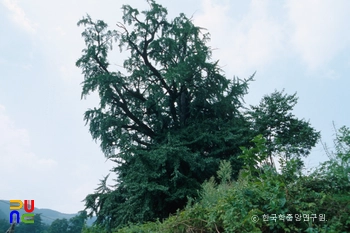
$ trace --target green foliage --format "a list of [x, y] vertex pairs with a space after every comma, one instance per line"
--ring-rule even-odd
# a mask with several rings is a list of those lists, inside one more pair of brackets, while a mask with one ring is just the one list
[[[239, 152], [239, 146], [247, 143], [249, 125], [239, 110], [242, 106], [241, 98], [247, 93], [248, 83], [252, 77], [247, 80], [230, 80], [223, 76], [217, 62], [210, 61], [211, 49], [206, 45], [210, 35], [195, 25], [183, 13], [172, 20], [167, 20], [167, 10], [153, 1], [148, 1], [151, 9], [141, 12], [129, 6], [123, 6], [124, 16], [124, 24], [117, 24], [121, 32], [107, 30], [107, 24], [100, 20], [95, 22], [88, 16], [79, 21], [78, 25], [84, 25], [86, 30], [82, 33], [86, 44], [82, 57], [75, 63], [83, 70], [84, 78], [82, 96], [85, 97], [95, 90], [100, 94], [100, 106], [85, 112], [85, 120], [89, 124], [92, 137], [101, 142], [101, 147], [106, 156], [117, 163], [114, 171], [118, 176], [116, 189], [96, 190], [96, 193], [86, 196], [86, 207], [91, 210], [90, 215], [97, 213], [97, 223], [103, 223], [108, 229], [132, 222], [138, 222], [167, 217], [186, 205], [187, 197], [195, 197], [202, 182], [216, 174], [220, 159], [229, 159], [236, 175], [242, 164], [236, 156]], [[112, 50], [113, 39], [117, 41], [120, 50], [127, 50], [130, 54], [123, 65], [126, 74], [111, 69], [107, 56]]]
[[224, 183], [226, 182], [230, 182], [231, 180], [231, 176], [233, 171], [230, 163], [226, 161], [221, 161], [220, 164], [219, 169], [217, 173], [218, 178]]
[[[265, 156], [252, 156], [258, 154], [262, 155], [266, 153], [266, 148], [263, 143], [265, 139], [258, 135], [254, 140], [255, 146], [249, 149], [243, 148], [242, 158], [245, 162], [249, 162], [241, 172], [237, 181], [229, 180], [227, 175], [231, 169], [229, 163], [225, 161], [221, 162], [219, 171], [217, 173], [221, 180], [218, 184], [212, 178], [203, 183], [199, 198], [190, 202], [185, 208], [162, 222], [151, 222], [141, 225], [131, 225], [115, 232], [121, 233], [152, 232], [178, 233], [193, 232], [270, 232], [312, 232], [323, 233], [350, 232], [350, 198], [349, 194], [342, 185], [346, 187], [345, 183], [339, 183], [340, 187], [338, 190], [326, 189], [326, 192], [319, 190], [317, 181], [313, 175], [306, 176], [299, 171], [297, 159], [285, 160], [281, 158], [282, 163], [281, 172], [279, 173], [267, 166], [260, 167], [252, 166], [261, 163]], [[341, 129], [336, 141], [345, 143], [341, 148], [345, 148], [348, 131], [345, 127]], [[337, 161], [347, 153], [342, 149], [342, 153], [334, 154]], [[335, 178], [337, 175], [329, 170], [329, 177]], [[281, 219], [288, 216], [293, 216], [291, 221]], [[257, 176], [251, 175], [253, 171], [258, 172]], [[320, 214], [325, 216], [325, 220], [320, 219]], [[317, 217], [312, 221], [313, 214]], [[263, 150], [258, 152], [257, 147]], [[264, 214], [267, 218], [264, 221]], [[299, 214], [299, 220], [296, 219]]]
[[57, 219], [53, 221], [48, 230], [48, 233], [81, 233], [83, 228], [85, 224], [85, 221], [87, 217], [87, 212], [85, 211], [80, 211], [79, 214], [74, 217], [70, 218], [69, 220], [65, 219]]
[[80, 211], [76, 216], [69, 219], [69, 221], [67, 233], [81, 233], [82, 230], [84, 225], [87, 218], [87, 212], [85, 211]]
[[85, 225], [84, 226], [81, 232], [82, 233], [106, 233], [108, 232], [104, 229], [105, 228], [97, 225], [96, 225], [89, 227]]
[[[81, 233], [86, 219], [87, 215], [86, 211], [81, 211], [78, 215], [68, 220], [66, 219], [58, 219], [52, 222], [53, 223], [49, 226], [43, 223], [41, 218], [41, 214], [35, 214], [34, 219], [34, 224], [27, 224], [22, 222], [16, 225], [15, 230], [16, 233]], [[8, 219], [0, 219], [0, 232], [5, 232], [10, 226]]]
[[49, 233], [67, 233], [68, 224], [68, 220], [66, 219], [57, 219], [53, 221], [50, 226], [48, 230]]
[[[292, 113], [293, 108], [297, 103], [296, 93], [292, 95], [288, 95], [281, 92], [276, 91], [271, 94], [264, 96], [259, 105], [260, 106], [251, 106], [251, 110], [247, 112], [250, 119], [254, 130], [254, 135], [262, 134], [266, 140], [266, 144], [268, 156], [272, 156], [275, 151], [280, 157], [283, 153], [286, 160], [293, 157], [298, 158], [309, 155], [311, 148], [315, 146], [320, 137], [320, 132], [316, 132], [311, 126], [309, 122], [297, 119]], [[302, 165], [301, 160], [299, 160], [300, 166]]]
[[[274, 152], [283, 150], [287, 153], [308, 154], [308, 149], [314, 145], [318, 136], [308, 123], [299, 120], [289, 114], [296, 102], [295, 96], [288, 96], [275, 93], [270, 97], [264, 98], [262, 105], [255, 108], [247, 114], [243, 112], [243, 98], [254, 75], [244, 81], [234, 77], [232, 81], [223, 75], [217, 61], [211, 61], [211, 49], [207, 44], [210, 38], [209, 34], [203, 29], [194, 25], [191, 19], [182, 14], [172, 20], [167, 20], [167, 9], [150, 0], [149, 9], [141, 12], [127, 5], [123, 7], [123, 23], [116, 24], [120, 31], [108, 30], [107, 24], [100, 20], [94, 21], [88, 15], [77, 23], [86, 27], [82, 35], [87, 46], [76, 65], [81, 68], [84, 76], [82, 97], [86, 97], [93, 92], [98, 92], [100, 99], [99, 107], [86, 111], [84, 118], [89, 126], [92, 137], [100, 142], [100, 146], [106, 157], [115, 162], [116, 166], [113, 170], [118, 176], [115, 187], [107, 187], [105, 177], [96, 192], [86, 197], [86, 209], [90, 211], [88, 216], [97, 215], [96, 223], [104, 226], [108, 232], [131, 223], [144, 223], [158, 218], [162, 220], [185, 206], [188, 200], [198, 198], [198, 190], [203, 182], [216, 174], [219, 166], [226, 167], [219, 170], [217, 180], [221, 180], [222, 188], [229, 187], [231, 178], [236, 179], [245, 159], [252, 176], [259, 172], [258, 165]], [[107, 56], [113, 52], [114, 40], [120, 50], [130, 52], [123, 64], [123, 70], [114, 70]], [[255, 140], [265, 139], [267, 144], [259, 143], [266, 148], [247, 149], [242, 158], [238, 158], [241, 152], [240, 146], [248, 147], [253, 143], [249, 140], [259, 133], [263, 135]], [[210, 225], [212, 220], [208, 223], [199, 220], [199, 224]], [[271, 140], [277, 134], [276, 141]], [[220, 164], [224, 160], [229, 162]]]
[[334, 146], [335, 152], [326, 147], [325, 145], [325, 149], [329, 158], [329, 160], [320, 165], [322, 166], [312, 174], [316, 178], [326, 185], [323, 185], [329, 190], [340, 192], [344, 192], [345, 191], [350, 192], [350, 131], [348, 127], [344, 126], [339, 129], [339, 130], [335, 129], [336, 133], [334, 141]]
[[242, 151], [242, 155], [239, 156], [239, 158], [243, 159], [245, 169], [250, 172], [250, 175], [254, 173], [256, 176], [257, 174], [256, 173], [260, 174], [260, 166], [263, 165], [267, 158], [268, 154], [266, 144], [266, 139], [260, 134], [255, 137], [252, 141], [255, 145], [249, 149], [245, 147], [239, 147]]
[[44, 232], [47, 228], [47, 225], [43, 224], [42, 222], [41, 215], [39, 214], [35, 214], [34, 217], [34, 223], [32, 224], [28, 224], [21, 222], [15, 228], [15, 232], [18, 233], [25, 233], [29, 232], [34, 233], [40, 233]]

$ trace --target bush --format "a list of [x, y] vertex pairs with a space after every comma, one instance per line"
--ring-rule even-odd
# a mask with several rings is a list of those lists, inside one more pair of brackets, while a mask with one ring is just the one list
[[[266, 158], [265, 141], [260, 135], [254, 139], [255, 147], [251, 148], [242, 148], [243, 153], [241, 157], [245, 163], [245, 167], [241, 171], [237, 181], [231, 181], [232, 170], [229, 162], [222, 161], [216, 176], [220, 182], [216, 183], [214, 177], [203, 183], [199, 198], [195, 200], [191, 199], [185, 208], [163, 221], [151, 222], [141, 225], [134, 225], [118, 230], [119, 233], [153, 232], [171, 233], [200, 232], [308, 232], [338, 232], [350, 232], [350, 216], [349, 173], [350, 132], [348, 128], [342, 127], [336, 137], [335, 143], [336, 152], [332, 152], [332, 157], [329, 162], [324, 163], [310, 175], [303, 175], [299, 168], [299, 161], [295, 159], [285, 161], [281, 159], [281, 172], [279, 173], [271, 166], [262, 166]], [[319, 215], [326, 216], [323, 221]], [[307, 217], [312, 217], [307, 221]]]

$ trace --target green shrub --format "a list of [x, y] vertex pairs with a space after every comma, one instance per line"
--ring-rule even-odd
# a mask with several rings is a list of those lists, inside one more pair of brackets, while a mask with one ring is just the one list
[[[141, 225], [131, 225], [118, 231], [120, 233], [153, 232], [172, 233], [203, 232], [263, 232], [306, 232], [329, 233], [350, 232], [350, 215], [349, 174], [350, 131], [343, 127], [336, 139], [336, 152], [332, 153], [333, 157], [310, 175], [303, 175], [300, 170], [299, 162], [296, 158], [286, 161], [280, 158], [281, 170], [280, 174], [271, 166], [263, 166], [264, 162], [267, 157], [263, 137], [257, 136], [253, 141], [256, 147], [250, 148], [242, 148], [243, 153], [241, 157], [245, 165], [236, 181], [231, 180], [232, 169], [229, 162], [222, 160], [217, 176], [218, 184], [214, 177], [203, 183], [199, 198], [195, 200], [191, 199], [185, 208], [163, 221], [152, 222]], [[312, 217], [314, 213], [318, 217], [314, 220], [305, 221], [307, 216]], [[282, 220], [283, 216], [293, 216], [292, 221]], [[321, 222], [319, 214], [325, 214], [325, 220]], [[296, 218], [297, 214], [301, 214], [299, 222]], [[277, 220], [273, 218], [275, 214]]]
[[82, 230], [82, 233], [107, 233], [107, 232], [103, 227], [95, 225], [90, 227], [89, 227], [85, 225]]

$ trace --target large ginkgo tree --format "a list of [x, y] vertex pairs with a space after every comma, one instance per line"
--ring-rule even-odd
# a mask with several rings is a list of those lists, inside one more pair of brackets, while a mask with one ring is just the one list
[[[97, 213], [97, 222], [109, 228], [118, 227], [129, 222], [140, 222], [167, 217], [186, 204], [188, 197], [195, 197], [202, 182], [215, 174], [222, 159], [231, 161], [235, 176], [242, 166], [242, 161], [238, 158], [240, 151], [239, 146], [249, 146], [255, 132], [251, 130], [251, 122], [243, 113], [243, 98], [253, 77], [243, 80], [237, 78], [229, 79], [224, 76], [217, 62], [211, 60], [211, 49], [207, 44], [210, 38], [205, 30], [193, 24], [192, 20], [182, 14], [171, 20], [167, 19], [167, 9], [152, 1], [148, 1], [150, 9], [140, 12], [128, 5], [123, 6], [123, 23], [118, 23], [114, 26], [115, 30], [109, 30], [107, 24], [100, 20], [94, 21], [88, 15], [77, 23], [86, 27], [82, 34], [86, 47], [76, 65], [82, 69], [84, 77], [82, 96], [86, 97], [93, 92], [99, 93], [100, 102], [98, 107], [86, 111], [85, 118], [93, 138], [100, 142], [101, 147], [106, 157], [117, 163], [113, 171], [118, 176], [114, 187], [106, 186], [106, 179], [102, 180], [95, 193], [86, 197], [86, 207], [90, 210], [90, 214]], [[111, 64], [108, 55], [119, 51], [129, 56], [124, 60], [123, 69], [115, 70]]]

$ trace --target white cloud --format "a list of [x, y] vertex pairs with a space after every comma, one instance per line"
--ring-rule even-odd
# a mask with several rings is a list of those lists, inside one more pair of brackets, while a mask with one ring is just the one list
[[339, 75], [335, 70], [331, 69], [330, 69], [325, 73], [325, 76], [326, 78], [331, 80], [335, 80], [339, 79]]
[[248, 11], [241, 17], [232, 17], [230, 10], [236, 5], [230, 4], [229, 0], [224, 3], [217, 3], [213, 0], [203, 0], [202, 5], [203, 13], [195, 18], [196, 24], [206, 26], [215, 38], [212, 37], [212, 44], [220, 49], [214, 53], [220, 58], [220, 65], [228, 65], [225, 69], [236, 75], [248, 75], [268, 64], [272, 62], [283, 53], [284, 49], [283, 41], [285, 37], [285, 31], [280, 23], [271, 17], [271, 12], [268, 11], [269, 5], [269, 1], [260, 1], [254, 0], [250, 3]]
[[67, 58], [67, 60], [71, 61], [70, 63], [62, 64], [59, 68], [61, 78], [64, 82], [66, 84], [70, 84], [70, 85], [74, 84], [74, 85], [79, 87], [81, 82], [82, 82], [82, 77], [81, 73], [79, 69], [73, 65], [75, 60]]
[[292, 0], [288, 0], [286, 6], [289, 12], [288, 14], [290, 22], [293, 28], [292, 41], [297, 51], [301, 55], [302, 59], [308, 66], [312, 70], [320, 68], [326, 65], [340, 52], [344, 49], [349, 47], [350, 39], [350, 32], [348, 29], [350, 18], [350, 1], [344, 0], [333, 1], [329, 0], [320, 1], [312, 0], [306, 0], [300, 1]]
[[34, 179], [29, 181], [22, 179], [30, 175], [30, 177], [42, 176], [46, 172], [51, 171], [56, 167], [56, 163], [54, 160], [46, 158], [41, 158], [31, 151], [30, 139], [27, 130], [18, 128], [10, 118], [6, 114], [4, 106], [0, 105], [0, 177], [11, 177], [11, 179], [1, 179], [0, 183], [0, 187], [8, 186], [12, 187], [11, 180], [15, 182], [17, 187], [22, 183], [22, 189], [25, 188], [25, 184], [32, 183], [36, 184]]
[[32, 22], [28, 19], [24, 11], [15, 0], [3, 0], [2, 3], [12, 14], [11, 16], [12, 20], [20, 26], [27, 31], [31, 33], [35, 33], [36, 31], [35, 27]]
[[57, 33], [61, 36], [66, 36], [67, 33], [66, 32], [61, 26], [57, 26], [55, 29]]

